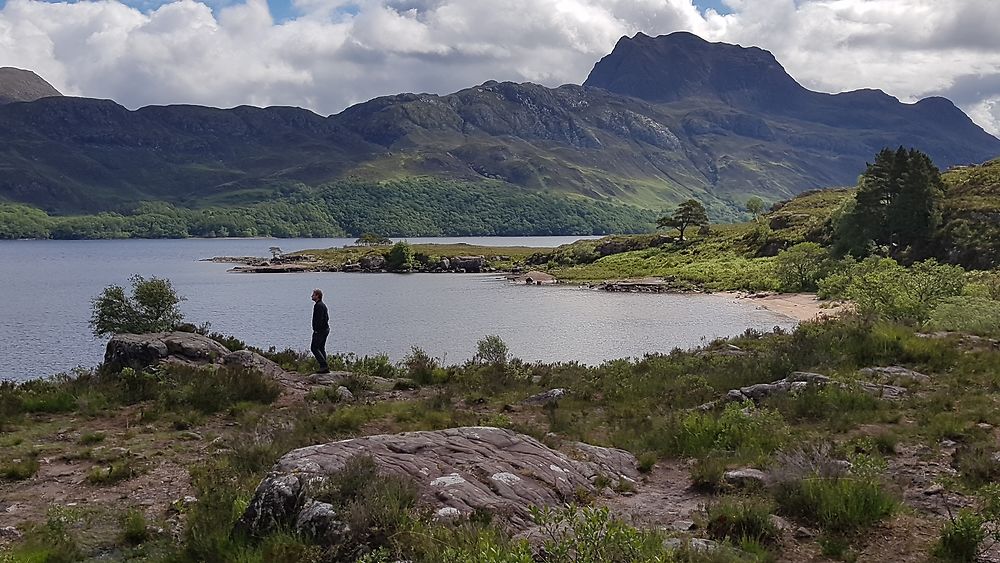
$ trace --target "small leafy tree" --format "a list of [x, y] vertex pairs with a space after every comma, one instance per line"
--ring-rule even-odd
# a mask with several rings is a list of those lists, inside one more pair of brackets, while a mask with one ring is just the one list
[[402, 271], [408, 271], [413, 268], [414, 258], [412, 248], [405, 240], [395, 243], [386, 256], [386, 266], [388, 270], [397, 272]]
[[356, 245], [363, 246], [387, 246], [393, 243], [387, 237], [371, 233], [363, 233], [355, 242]]
[[709, 224], [709, 222], [705, 208], [698, 200], [690, 199], [681, 203], [671, 216], [665, 216], [656, 221], [659, 228], [675, 228], [679, 230], [680, 234], [680, 239], [684, 241], [684, 232], [690, 226], [704, 226]]
[[474, 360], [482, 364], [498, 367], [506, 366], [509, 360], [509, 348], [499, 335], [490, 335], [477, 342], [477, 353]]
[[763, 212], [765, 205], [764, 201], [759, 197], [755, 196], [748, 199], [746, 206], [747, 211], [752, 215], [755, 222], [759, 224], [761, 221]]
[[809, 242], [804, 242], [795, 245], [779, 253], [775, 259], [775, 274], [784, 290], [795, 291], [816, 291], [818, 281], [828, 272], [829, 256], [827, 251], [817, 243]]
[[182, 321], [182, 315], [177, 306], [184, 298], [176, 294], [169, 280], [153, 277], [148, 280], [139, 275], [134, 275], [130, 278], [132, 289], [131, 296], [127, 295], [123, 287], [116, 285], [109, 286], [97, 297], [92, 301], [92, 316], [89, 324], [97, 337], [119, 333], [133, 333], [138, 334], [170, 330]]
[[271, 252], [272, 256], [272, 258], [276, 260], [277, 259], [281, 256], [282, 252], [281, 248], [277, 246], [273, 246], [269, 248], [269, 252]]

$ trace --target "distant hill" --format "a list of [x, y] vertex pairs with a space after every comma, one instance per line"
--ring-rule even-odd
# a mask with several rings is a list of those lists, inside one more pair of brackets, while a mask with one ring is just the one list
[[30, 71], [9, 67], [0, 67], [0, 105], [15, 102], [24, 102], [33, 101], [44, 97], [61, 96], [62, 94], [47, 82], [36, 74]]
[[[489, 82], [448, 95], [406, 94], [377, 98], [328, 117], [288, 107], [216, 109], [196, 106], [150, 106], [132, 112], [108, 100], [55, 97], [0, 108], [0, 198], [64, 214], [128, 208], [136, 202], [154, 200], [186, 206], [253, 204], [344, 179], [368, 187], [366, 198], [383, 182], [411, 178], [424, 182], [479, 183], [506, 194], [536, 193], [579, 201], [623, 203], [657, 211], [691, 197], [704, 201], [714, 219], [739, 218], [747, 198], [757, 195], [772, 203], [811, 189], [853, 184], [873, 155], [884, 146], [914, 146], [930, 154], [939, 167], [982, 162], [1000, 155], [1000, 141], [985, 132], [949, 101], [937, 97], [906, 105], [879, 91], [866, 90], [832, 95], [808, 91], [789, 76], [771, 54], [760, 49], [708, 42], [686, 32], [664, 36], [622, 38], [611, 53], [597, 64], [585, 84], [548, 88], [539, 85]], [[0, 79], [0, 92], [9, 89]]]

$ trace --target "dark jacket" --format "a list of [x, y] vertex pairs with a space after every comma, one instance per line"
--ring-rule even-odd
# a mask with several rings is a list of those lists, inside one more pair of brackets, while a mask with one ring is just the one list
[[329, 333], [329, 316], [327, 306], [321, 301], [317, 301], [314, 306], [312, 321], [312, 328], [314, 332], [318, 332]]

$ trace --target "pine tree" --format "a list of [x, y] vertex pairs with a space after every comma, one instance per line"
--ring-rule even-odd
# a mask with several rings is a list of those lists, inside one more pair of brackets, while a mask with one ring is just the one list
[[705, 208], [698, 200], [690, 199], [679, 205], [672, 216], [664, 216], [657, 221], [657, 225], [661, 228], [667, 227], [672, 228], [677, 228], [680, 232], [680, 239], [684, 241], [684, 233], [687, 227], [708, 225], [709, 222]]

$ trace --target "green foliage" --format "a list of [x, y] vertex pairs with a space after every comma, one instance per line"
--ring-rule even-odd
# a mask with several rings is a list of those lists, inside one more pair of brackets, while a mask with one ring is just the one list
[[98, 465], [92, 468], [88, 473], [86, 479], [88, 483], [99, 485], [109, 485], [133, 478], [139, 474], [141, 469], [136, 462], [129, 458], [114, 461], [106, 465]]
[[941, 536], [935, 548], [935, 555], [943, 559], [950, 561], [971, 563], [977, 561], [980, 550], [980, 544], [986, 539], [986, 533], [983, 527], [985, 520], [983, 516], [971, 510], [963, 509], [945, 525], [941, 532]]
[[28, 479], [34, 476], [41, 467], [34, 453], [25, 453], [24, 455], [0, 462], [0, 479], [15, 481], [20, 481]]
[[141, 510], [135, 508], [131, 508], [121, 515], [120, 520], [122, 542], [131, 545], [138, 545], [148, 540], [151, 536], [146, 518], [144, 514]]
[[753, 220], [757, 223], [761, 223], [761, 216], [765, 207], [764, 201], [760, 197], [754, 196], [747, 200], [746, 205], [746, 209], [752, 216]]
[[775, 274], [783, 291], [815, 291], [819, 280], [826, 276], [830, 268], [830, 257], [828, 251], [815, 242], [801, 242], [779, 253], [775, 259]]
[[893, 259], [871, 257], [850, 265], [847, 270], [827, 277], [820, 282], [819, 287], [824, 295], [847, 298], [854, 302], [859, 313], [907, 322], [924, 322], [930, 315], [932, 310], [944, 299], [961, 295], [965, 282], [964, 271], [959, 267], [940, 264], [933, 259], [915, 263], [909, 268], [905, 268]]
[[783, 445], [788, 437], [788, 428], [778, 411], [755, 407], [751, 401], [743, 404], [730, 403], [720, 415], [709, 413], [692, 412], [681, 419], [673, 437], [674, 442], [674, 453], [698, 456], [715, 451], [738, 453], [744, 456], [753, 456], [771, 453]]
[[735, 543], [750, 541], [762, 544], [772, 544], [779, 538], [779, 532], [771, 518], [773, 507], [768, 501], [754, 498], [730, 498], [721, 499], [707, 506], [707, 532], [713, 538], [723, 540], [729, 540]]
[[665, 216], [658, 219], [657, 226], [661, 228], [675, 228], [679, 230], [679, 236], [682, 241], [684, 240], [684, 233], [687, 228], [691, 226], [704, 226], [709, 224], [709, 220], [704, 206], [698, 201], [694, 199], [689, 199], [680, 204], [671, 216]]
[[496, 368], [502, 368], [508, 365], [509, 359], [509, 348], [499, 335], [489, 335], [477, 342], [477, 352], [473, 360], [479, 363]]
[[427, 385], [435, 382], [436, 375], [439, 373], [440, 368], [438, 360], [432, 358], [421, 348], [413, 346], [410, 353], [403, 359], [402, 364], [406, 371], [407, 377], [422, 385]]
[[783, 513], [805, 520], [835, 534], [849, 534], [861, 529], [869, 527], [893, 514], [897, 508], [897, 502], [884, 488], [880, 478], [886, 467], [885, 461], [863, 454], [857, 454], [852, 459], [851, 473], [846, 475], [815, 473], [791, 477], [778, 483], [775, 490], [775, 498], [779, 508]]
[[572, 506], [559, 510], [544, 508], [532, 510], [533, 520], [541, 529], [546, 560], [555, 563], [650, 563], [667, 562], [668, 554], [663, 546], [663, 539], [658, 534], [638, 530], [612, 517], [608, 508], [579, 508]]
[[68, 510], [61, 508], [55, 508], [50, 510], [44, 524], [33, 526], [29, 529], [23, 544], [5, 553], [0, 551], [0, 562], [7, 563], [71, 563], [81, 560], [83, 555], [79, 542], [70, 531], [70, 527], [73, 522], [73, 517]]
[[177, 306], [184, 298], [177, 295], [169, 280], [154, 277], [148, 280], [138, 275], [133, 275], [130, 279], [132, 286], [132, 296], [127, 296], [123, 287], [115, 285], [107, 287], [92, 303], [93, 308], [90, 325], [95, 335], [99, 337], [110, 334], [123, 333], [132, 333], [137, 334], [166, 331], [170, 330], [182, 320], [182, 315]]
[[940, 174], [927, 155], [915, 149], [900, 148], [895, 151], [884, 149], [877, 154], [874, 163], [870, 163], [860, 179], [854, 207], [844, 214], [839, 227], [841, 246], [858, 256], [866, 254], [871, 244], [887, 248], [891, 255], [898, 256], [910, 251], [922, 251], [936, 234], [941, 221], [940, 208], [943, 186]]
[[932, 330], [941, 331], [953, 331], [988, 336], [1000, 336], [1000, 300], [971, 297], [959, 296], [942, 299], [930, 312], [927, 327]]
[[360, 234], [362, 235], [355, 241], [355, 245], [362, 246], [388, 246], [392, 244], [392, 240], [387, 237], [368, 232]]
[[971, 444], [964, 444], [955, 452], [953, 464], [958, 471], [963, 481], [970, 486], [976, 488], [992, 483], [1000, 483], [1000, 448], [991, 444], [981, 443], [973, 443]]
[[386, 266], [389, 271], [398, 272], [404, 272], [411, 271], [414, 266], [414, 259], [412, 249], [408, 242], [401, 241], [394, 244], [386, 256]]

